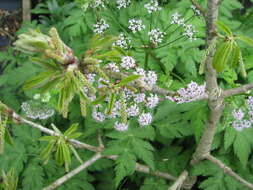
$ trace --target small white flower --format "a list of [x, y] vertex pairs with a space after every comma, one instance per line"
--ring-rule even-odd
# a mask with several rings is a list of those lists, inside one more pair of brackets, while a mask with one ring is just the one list
[[161, 43], [165, 34], [165, 33], [160, 31], [160, 29], [153, 29], [149, 32], [148, 33], [149, 37], [151, 42], [156, 45], [159, 43]]
[[136, 103], [140, 103], [145, 101], [145, 96], [147, 96], [143, 93], [138, 93], [140, 94], [135, 94], [134, 97], [134, 102]]
[[151, 94], [151, 96], [147, 98], [146, 106], [149, 108], [153, 108], [159, 103], [159, 99], [157, 95], [155, 95]]
[[147, 75], [146, 73], [145, 82], [150, 86], [151, 86], [155, 85], [157, 80], [157, 76], [155, 72], [153, 71], [148, 71]]
[[151, 124], [152, 120], [152, 115], [149, 113], [143, 113], [139, 116], [138, 121], [141, 127], [147, 126], [147, 125]]
[[150, 3], [145, 4], [144, 6], [148, 11], [148, 13], [151, 13], [156, 11], [161, 10], [161, 6], [160, 8], [157, 0], [151, 0]]
[[117, 7], [118, 9], [125, 8], [130, 5], [131, 1], [129, 0], [116, 0]]
[[136, 67], [134, 73], [135, 74], [142, 76], [140, 77], [145, 77], [145, 73], [146, 73], [144, 69], [139, 67]]
[[250, 111], [253, 111], [253, 97], [251, 96], [249, 96], [246, 102], [247, 106]]
[[131, 106], [127, 109], [127, 112], [128, 116], [132, 116], [133, 117], [138, 115], [139, 113], [139, 107], [135, 104]]
[[251, 122], [247, 120], [237, 120], [233, 121], [232, 125], [237, 131], [241, 131], [245, 128], [247, 128], [251, 127]]
[[104, 9], [105, 5], [103, 1], [104, 0], [93, 0], [91, 4], [89, 5], [93, 8], [103, 7]]
[[180, 14], [176, 12], [177, 13], [174, 13], [171, 17], [171, 24], [184, 25], [184, 21], [185, 22], [183, 18], [181, 20], [181, 15]]
[[198, 16], [200, 15], [200, 11], [195, 7], [197, 6], [191, 5], [191, 7], [195, 15]]
[[90, 73], [86, 75], [86, 77], [89, 83], [94, 83], [95, 82], [95, 78], [96, 74]]
[[187, 25], [185, 25], [185, 32], [182, 34], [190, 39], [190, 41], [195, 40], [197, 39], [194, 37], [194, 35], [196, 32], [194, 29], [193, 25], [189, 24]]
[[142, 20], [138, 19], [140, 20], [135, 19], [131, 19], [130, 21], [129, 19], [129, 24], [128, 28], [134, 33], [135, 33], [144, 29], [145, 29], [145, 24], [144, 26]]
[[94, 27], [93, 32], [98, 34], [102, 34], [105, 30], [109, 28], [109, 26], [104, 19], [102, 19], [95, 24], [92, 26]]
[[235, 118], [233, 119], [242, 120], [244, 116], [244, 112], [240, 109], [236, 110], [233, 110], [232, 113], [233, 116]]
[[134, 68], [136, 66], [134, 58], [133, 58], [130, 56], [124, 56], [123, 58], [122, 56], [121, 63], [121, 67], [122, 67], [127, 70], [131, 68]]
[[117, 131], [126, 131], [128, 128], [128, 124], [126, 123], [120, 123], [117, 121], [116, 120], [114, 127]]
[[119, 39], [112, 45], [120, 47], [123, 49], [129, 49], [130, 48], [130, 44], [131, 42], [130, 38], [126, 37], [122, 32], [119, 36]]
[[110, 70], [114, 72], [120, 72], [119, 68], [116, 64], [115, 62], [111, 62], [106, 65], [106, 69]]
[[99, 122], [103, 122], [105, 119], [105, 115], [101, 112], [99, 112], [95, 109], [93, 109], [92, 115], [93, 119]]

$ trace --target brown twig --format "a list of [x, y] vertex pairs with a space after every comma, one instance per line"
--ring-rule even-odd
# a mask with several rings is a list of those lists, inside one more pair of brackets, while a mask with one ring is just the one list
[[48, 186], [42, 189], [43, 190], [52, 190], [58, 187], [74, 176], [79, 173], [83, 170], [87, 168], [87, 167], [91, 165], [101, 158], [102, 158], [102, 157], [101, 153], [96, 153], [93, 157], [82, 164], [78, 167], [67, 174], [58, 179], [54, 182]]
[[175, 181], [173, 185], [171, 187], [170, 186], [168, 190], [180, 190], [183, 185], [184, 182], [188, 176], [188, 173], [185, 169]]
[[[33, 122], [24, 118], [13, 111], [12, 112], [12, 117], [20, 123], [26, 124], [31, 127], [35, 128], [47, 134], [55, 136], [58, 136], [59, 134], [39, 124]], [[149, 167], [138, 163], [136, 163], [136, 171], [140, 172], [145, 173], [159, 177], [160, 177], [167, 180], [174, 180], [177, 178], [167, 173], [158, 171], [152, 172]], [[99, 147], [94, 146], [78, 141], [79, 140], [70, 139], [69, 142], [77, 148], [81, 148], [89, 150], [93, 152], [97, 152], [97, 153], [101, 152], [101, 148]], [[112, 155], [111, 156], [107, 156], [105, 157], [113, 160], [117, 159], [117, 155]], [[5, 109], [7, 109], [11, 110], [4, 104], [0, 102], [2, 107], [5, 106]]]
[[253, 190], [253, 184], [248, 182], [248, 181], [245, 180], [237, 174], [229, 167], [224, 164], [224, 163], [213, 156], [209, 154], [205, 155], [205, 158], [218, 166], [222, 169], [225, 174], [229, 175], [239, 182], [246, 187], [250, 188], [249, 189]]
[[250, 90], [253, 89], [253, 83], [249, 83], [251, 84], [247, 84], [239, 87], [226, 90], [225, 89], [222, 95], [224, 98], [229, 97], [235, 95], [241, 94], [242, 93], [246, 93]]

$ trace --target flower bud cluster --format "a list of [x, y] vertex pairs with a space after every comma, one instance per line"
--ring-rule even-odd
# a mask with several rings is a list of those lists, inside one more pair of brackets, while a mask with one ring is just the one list
[[178, 90], [177, 89], [177, 94], [174, 96], [167, 96], [166, 98], [179, 104], [182, 103], [190, 102], [198, 100], [206, 97], [207, 96], [206, 91], [206, 84], [204, 83], [203, 85], [199, 85], [195, 82], [192, 82], [188, 84], [186, 88], [182, 88]]

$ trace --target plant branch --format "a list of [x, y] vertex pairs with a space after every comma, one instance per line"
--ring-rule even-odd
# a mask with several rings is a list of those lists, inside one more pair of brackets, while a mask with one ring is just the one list
[[195, 9], [198, 9], [202, 15], [203, 16], [205, 17], [206, 15], [204, 8], [195, 0], [190, 0], [192, 4], [197, 8]]
[[[202, 156], [210, 152], [213, 140], [216, 130], [216, 124], [218, 123], [223, 111], [224, 106], [223, 103], [223, 99], [221, 96], [221, 91], [217, 83], [217, 77], [216, 72], [212, 65], [212, 59], [215, 51], [214, 47], [208, 54], [205, 61], [205, 76], [207, 87], [207, 91], [209, 95], [208, 99], [208, 103], [210, 111], [209, 113], [207, 125], [202, 136], [195, 152], [190, 163], [194, 164], [205, 158]], [[208, 0], [208, 5], [207, 3], [208, 9], [205, 17], [207, 28], [206, 32], [207, 38], [206, 43], [206, 47], [209, 47], [216, 39], [215, 30], [216, 32], [216, 27], [215, 22], [217, 21], [218, 13], [218, 0]]]
[[87, 167], [91, 165], [101, 158], [102, 158], [102, 157], [101, 153], [96, 153], [92, 158], [88, 160], [78, 167], [67, 174], [58, 179], [54, 182], [48, 186], [42, 189], [43, 190], [52, 190], [58, 187], [74, 176], [79, 173], [83, 170], [87, 168]]
[[237, 174], [229, 167], [224, 164], [224, 163], [213, 156], [209, 154], [208, 154], [204, 157], [208, 160], [215, 164], [222, 169], [224, 173], [229, 175], [239, 182], [246, 187], [247, 187], [252, 190], [253, 190], [253, 184], [248, 182], [248, 181], [245, 180]]
[[168, 190], [180, 190], [184, 182], [188, 176], [188, 173], [185, 169], [176, 180], [172, 186], [171, 187], [170, 186]]
[[228, 97], [235, 95], [242, 94], [240, 93], [245, 93], [250, 90], [253, 89], [253, 83], [249, 83], [251, 84], [247, 84], [239, 87], [226, 90], [225, 89], [222, 96], [225, 98]]
[[[61, 135], [57, 133], [52, 130], [49, 129], [41, 125], [28, 120], [24, 118], [17, 114], [18, 113], [13, 112], [12, 116], [13, 118], [14, 119], [20, 123], [26, 124], [34, 128], [38, 129], [43, 132], [53, 136], [58, 136]], [[69, 139], [69, 142], [74, 146], [78, 148], [83, 148], [92, 151], [98, 151], [98, 148], [94, 146], [72, 139]]]
[[[10, 113], [12, 113], [12, 118], [18, 122], [21, 123], [26, 124], [31, 127], [35, 128], [41, 131], [50, 135], [58, 136], [59, 134], [39, 124], [38, 124], [26, 119], [19, 115], [9, 108], [4, 104], [0, 102], [1, 103], [0, 106], [4, 107], [4, 110], [8, 109], [9, 114]], [[144, 173], [145, 173], [159, 177], [160, 177], [167, 180], [174, 180], [177, 178], [167, 173], [162, 172], [158, 171], [152, 172], [149, 167], [138, 163], [136, 163], [136, 171], [138, 171]], [[74, 146], [78, 148], [81, 148], [89, 150], [93, 152], [97, 152], [97, 153], [101, 152], [101, 147], [98, 147], [94, 146], [78, 141], [79, 140], [70, 139], [69, 142]], [[113, 156], [109, 156], [105, 157], [113, 160], [117, 159], [117, 155], [111, 155]]]

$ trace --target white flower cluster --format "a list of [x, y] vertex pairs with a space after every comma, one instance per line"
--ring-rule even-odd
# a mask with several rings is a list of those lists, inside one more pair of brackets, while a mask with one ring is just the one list
[[134, 74], [136, 74], [142, 76], [141, 78], [146, 84], [147, 85], [151, 87], [156, 84], [157, 78], [157, 76], [155, 72], [153, 71], [145, 71], [144, 69], [137, 67], [135, 71], [134, 70]]
[[185, 27], [185, 32], [182, 34], [190, 39], [190, 41], [195, 40], [197, 39], [194, 37], [194, 35], [196, 32], [194, 29], [193, 25], [189, 24], [187, 25], [185, 25], [184, 29]]
[[185, 21], [185, 20], [183, 17], [182, 19], [180, 14], [176, 12], [176, 13], [173, 14], [171, 18], [171, 24], [176, 24], [183, 27], [184, 30], [183, 35], [189, 38], [191, 40], [189, 41], [196, 40], [196, 37], [195, 39], [194, 34], [197, 32], [194, 30], [194, 26], [190, 24], [186, 24]]
[[191, 8], [196, 16], [199, 16], [201, 14], [200, 11], [195, 7], [197, 6], [191, 5]]
[[120, 47], [123, 49], [128, 49], [132, 46], [130, 46], [131, 41], [130, 38], [126, 37], [126, 34], [125, 36], [122, 32], [119, 36], [119, 39], [112, 45]]
[[[152, 109], [158, 105], [159, 99], [157, 95], [150, 94], [149, 96], [145, 96], [147, 95], [143, 93], [135, 93], [126, 88], [124, 88], [125, 96], [125, 103], [127, 107], [126, 114], [127, 112], [127, 118], [136, 117], [140, 126], [143, 127], [148, 125], [151, 124], [152, 120], [152, 114], [148, 112], [141, 112], [141, 110]], [[101, 104], [97, 105], [93, 108], [93, 111], [92, 116], [95, 121], [99, 122], [103, 122], [107, 118], [111, 119], [112, 118], [116, 118], [120, 117], [121, 108], [121, 104], [120, 100], [117, 100], [114, 104], [112, 111], [109, 115], [105, 114], [107, 109], [103, 109], [102, 105]], [[123, 131], [128, 129], [128, 125], [129, 124], [116, 121], [114, 125], [114, 128], [119, 131]], [[109, 102], [108, 98], [106, 102]]]
[[95, 0], [91, 2], [90, 6], [93, 8], [103, 7], [104, 9], [105, 5], [103, 0]]
[[184, 18], [181, 18], [181, 15], [177, 12], [175, 13], [171, 16], [171, 24], [176, 24], [180, 26], [184, 26], [185, 22]]
[[23, 111], [28, 118], [35, 119], [39, 119], [43, 120], [48, 118], [54, 115], [55, 111], [53, 109], [49, 108], [45, 105], [41, 104], [40, 102], [36, 102], [32, 100], [32, 101], [23, 102], [21, 106], [22, 111]]
[[117, 7], [118, 9], [125, 8], [130, 5], [131, 1], [129, 0], [116, 0]]
[[138, 108], [137, 104], [135, 104], [131, 106], [127, 109], [127, 112], [128, 116], [133, 117], [138, 115], [139, 113], [139, 106]]
[[161, 43], [165, 34], [164, 32], [160, 31], [160, 29], [153, 29], [149, 32], [148, 33], [149, 37], [151, 42], [156, 45], [159, 43]]
[[166, 98], [179, 104], [182, 103], [190, 102], [204, 98], [207, 96], [205, 89], [206, 89], [206, 85], [204, 82], [204, 84], [199, 86], [196, 82], [192, 82], [188, 84], [186, 88], [182, 88], [178, 90], [177, 91], [177, 95], [173, 96], [167, 96]]
[[118, 65], [117, 66], [115, 62], [111, 62], [106, 65], [106, 69], [110, 70], [114, 72], [120, 72]]
[[248, 128], [251, 127], [251, 123], [252, 124], [249, 120], [243, 119], [245, 114], [244, 113], [241, 109], [237, 109], [239, 110], [234, 110], [232, 111], [232, 115], [235, 120], [232, 122], [232, 126], [238, 131], [242, 131], [244, 128]]
[[143, 6], [148, 10], [148, 13], [152, 13], [156, 11], [161, 10], [161, 6], [160, 8], [157, 0], [149, 0], [151, 1]]
[[96, 75], [92, 73], [90, 73], [86, 75], [86, 77], [89, 83], [91, 83], [91, 84], [95, 82], [95, 77]]
[[102, 19], [95, 24], [92, 26], [94, 27], [93, 32], [97, 34], [102, 34], [105, 30], [109, 28], [109, 26], [104, 19]]
[[[159, 101], [159, 97], [156, 95], [148, 92], [140, 93], [130, 87], [122, 87], [119, 92], [118, 90], [114, 91], [115, 95], [115, 101], [109, 113], [108, 106], [112, 98], [106, 97], [102, 102], [97, 105], [93, 107], [92, 116], [94, 120], [98, 122], [102, 122], [108, 119], [115, 119], [114, 128], [119, 131], [124, 131], [128, 129], [128, 120], [133, 117], [138, 121], [140, 126], [143, 127], [151, 124], [152, 120], [152, 114], [147, 111], [154, 108], [158, 105]], [[120, 73], [124, 73], [135, 74], [141, 75], [142, 76], [138, 79], [140, 83], [145, 82], [146, 85], [155, 85], [157, 80], [157, 74], [153, 71], [146, 71], [138, 66], [134, 58], [130, 56], [123, 56], [120, 61], [106, 63], [103, 67], [108, 70]], [[96, 77], [96, 74], [90, 73], [86, 75], [87, 80], [94, 85], [99, 89], [103, 87], [108, 87], [109, 90], [112, 86], [112, 82], [116, 84], [120, 81], [119, 80], [109, 81], [101, 77]], [[101, 97], [101, 95], [98, 96], [90, 93], [86, 93], [89, 99], [94, 100]], [[122, 90], [124, 91], [124, 99], [125, 105], [123, 105], [122, 100], [123, 97], [120, 95]]]
[[241, 110], [243, 109], [235, 109], [232, 111], [232, 115], [234, 120], [232, 123], [232, 127], [234, 127], [237, 131], [241, 131], [246, 128], [250, 128], [252, 126], [253, 122], [253, 97], [251, 96], [250, 95], [246, 101], [247, 110], [243, 111]]
[[138, 19], [139, 20], [135, 19], [131, 19], [130, 21], [129, 19], [129, 24], [128, 28], [134, 33], [135, 33], [144, 29], [145, 29], [145, 25], [143, 24], [142, 20]]
[[121, 67], [127, 70], [128, 70], [135, 67], [136, 65], [135, 59], [130, 56], [124, 56], [123, 58], [122, 56], [121, 63]]
[[128, 129], [128, 124], [124, 123], [120, 123], [117, 121], [116, 120], [114, 127], [117, 131], [124, 131]]
[[104, 113], [99, 111], [99, 108], [102, 106], [98, 105], [95, 105], [97, 106], [94, 106], [92, 114], [93, 119], [98, 122], [103, 122], [104, 121], [106, 117]]
[[150, 124], [152, 121], [152, 115], [149, 113], [143, 113], [139, 116], [138, 121], [141, 127], [143, 127]]

